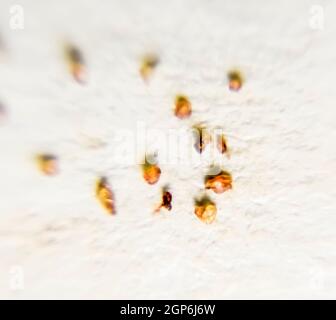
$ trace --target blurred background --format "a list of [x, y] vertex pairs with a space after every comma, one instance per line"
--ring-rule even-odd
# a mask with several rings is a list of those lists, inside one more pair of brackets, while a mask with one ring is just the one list
[[[201, 0], [169, 1], [102, 0], [16, 1], [1, 0], [0, 8], [0, 298], [198, 299], [251, 298], [336, 298], [336, 241], [335, 190], [336, 148], [334, 71], [335, 67], [336, 3], [332, 1]], [[155, 187], [144, 183], [138, 163], [116, 163], [112, 160], [116, 153], [116, 131], [125, 129], [136, 134], [137, 123], [158, 130], [176, 130], [190, 127], [200, 121], [212, 127], [221, 126], [227, 135], [232, 157], [223, 159], [223, 166], [232, 173], [234, 183], [232, 191], [220, 195], [212, 194], [218, 210], [216, 221], [210, 225], [203, 224], [194, 215], [193, 198], [202, 192], [203, 167], [162, 164], [160, 181]], [[95, 197], [95, 181], [101, 175], [108, 177], [115, 196], [117, 216], [107, 215]], [[67, 43], [75, 46], [82, 54], [85, 83], [79, 83], [71, 74], [63, 52]], [[174, 117], [172, 110], [175, 95], [186, 94], [192, 103], [192, 117], [184, 122]], [[36, 154], [51, 154], [57, 156], [58, 174], [52, 177], [44, 175], [36, 165]], [[174, 205], [171, 211], [153, 215], [153, 208], [160, 200], [160, 188], [168, 183], [171, 187]], [[152, 53], [160, 60], [148, 82], [139, 73], [143, 57]], [[227, 74], [230, 69], [239, 69], [244, 77], [244, 83], [239, 93], [228, 90]], [[160, 145], [154, 135], [149, 140], [160, 152]]]

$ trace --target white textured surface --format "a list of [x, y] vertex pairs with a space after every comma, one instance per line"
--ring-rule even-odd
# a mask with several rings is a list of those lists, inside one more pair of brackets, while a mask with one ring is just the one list
[[[221, 1], [178, 1], [130, 1], [28, 0], [23, 3], [26, 21], [25, 31], [8, 30], [8, 11], [11, 1], [2, 0], [0, 6], [3, 36], [9, 51], [0, 63], [0, 98], [9, 108], [9, 119], [0, 129], [0, 297], [14, 298], [336, 298], [336, 150], [335, 107], [336, 1], [317, 1], [325, 10], [325, 26], [323, 31], [312, 30], [309, 25], [311, 1]], [[148, 126], [158, 128], [182, 128], [198, 121], [207, 121], [211, 126], [222, 125], [228, 134], [233, 157], [224, 164], [234, 175], [234, 190], [215, 197], [219, 209], [218, 220], [211, 226], [200, 223], [193, 214], [192, 200], [201, 187], [202, 169], [163, 165], [160, 185], [170, 182], [175, 200], [172, 212], [156, 216], [151, 215], [152, 206], [159, 200], [159, 186], [144, 185], [137, 165], [114, 166], [110, 160], [114, 153], [113, 132], [119, 128], [133, 128], [137, 121], [144, 121]], [[64, 68], [60, 47], [62, 39], [74, 41], [82, 49], [88, 63], [89, 83], [85, 88], [73, 83]], [[116, 193], [118, 216], [108, 217], [96, 201], [92, 190], [98, 174], [107, 174]], [[31, 157], [40, 150], [55, 152], [61, 159], [61, 174], [53, 178], [42, 177], [35, 167]], [[158, 51], [162, 61], [148, 87], [138, 77], [138, 58], [147, 51]], [[184, 123], [172, 117], [171, 105], [175, 94], [181, 92], [189, 95], [194, 107], [193, 119]], [[228, 91], [225, 85], [226, 70], [239, 66], [248, 78], [243, 90], [237, 94]], [[20, 265], [24, 271], [24, 291], [10, 290], [10, 269]], [[102, 139], [106, 144], [102, 149], [89, 149], [84, 142], [89, 138]]]

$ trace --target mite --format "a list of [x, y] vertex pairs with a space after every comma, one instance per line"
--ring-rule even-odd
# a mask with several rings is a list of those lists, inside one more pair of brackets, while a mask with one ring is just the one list
[[210, 189], [216, 193], [219, 194], [231, 189], [232, 189], [232, 178], [231, 174], [225, 171], [222, 171], [218, 174], [214, 175], [209, 175], [205, 176], [204, 182], [205, 186], [206, 189]]
[[215, 219], [217, 214], [217, 209], [215, 204], [209, 197], [205, 196], [204, 196], [200, 199], [195, 199], [195, 207], [194, 212], [197, 217], [203, 222], [207, 224], [211, 224]]
[[144, 56], [141, 63], [140, 69], [139, 71], [140, 75], [145, 82], [148, 82], [158, 64], [159, 64], [159, 57], [153, 54], [149, 54], [145, 56]]
[[217, 135], [217, 148], [219, 152], [223, 154], [227, 154], [228, 157], [230, 157], [230, 154], [226, 138], [224, 134], [219, 134], [221, 135]]
[[172, 208], [172, 194], [169, 192], [167, 187], [164, 187], [162, 190], [162, 198], [161, 203], [155, 210], [155, 212], [158, 212], [163, 208], [167, 209], [169, 212]]
[[66, 45], [65, 48], [65, 55], [68, 66], [70, 72], [73, 77], [78, 83], [83, 84], [85, 83], [86, 74], [85, 67], [85, 62], [82, 54], [80, 50], [76, 47], [72, 45]]
[[4, 123], [7, 116], [7, 111], [4, 105], [0, 103], [0, 124], [3, 124]]
[[56, 175], [59, 171], [58, 164], [58, 159], [55, 155], [49, 154], [40, 154], [36, 156], [36, 160], [38, 167], [43, 174], [50, 176]]
[[205, 149], [207, 145], [211, 142], [211, 136], [205, 127], [201, 125], [195, 125], [194, 127], [193, 125], [193, 130], [195, 142], [194, 145], [196, 151], [200, 153], [202, 153]]
[[157, 183], [160, 178], [161, 173], [161, 169], [157, 166], [159, 165], [153, 164], [148, 162], [147, 158], [146, 157], [145, 162], [142, 166], [142, 171], [144, 180], [149, 184], [152, 185], [156, 183]]
[[228, 81], [229, 89], [232, 91], [239, 91], [241, 88], [243, 84], [243, 78], [239, 71], [235, 70], [233, 70], [229, 72], [227, 78], [228, 76]]
[[115, 206], [114, 194], [113, 193], [106, 178], [102, 177], [97, 180], [96, 185], [96, 196], [98, 200], [101, 204], [106, 210], [109, 214], [113, 215], [116, 213]]
[[192, 113], [192, 107], [190, 102], [187, 97], [180, 95], [178, 95], [175, 99], [175, 110], [174, 112], [176, 117], [177, 117], [180, 119], [185, 119], [189, 117]]

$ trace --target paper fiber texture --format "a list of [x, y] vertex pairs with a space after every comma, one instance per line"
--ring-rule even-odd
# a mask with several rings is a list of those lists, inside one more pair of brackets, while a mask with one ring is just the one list
[[[97, 1], [62, 0], [56, 1], [2, 1], [0, 5], [2, 51], [0, 62], [0, 100], [6, 110], [0, 129], [0, 298], [202, 299], [249, 298], [335, 298], [336, 292], [336, 175], [335, 83], [336, 55], [336, 3], [332, 1], [245, 1], [241, 0]], [[150, 186], [143, 180], [140, 167], [132, 157], [116, 162], [116, 132], [122, 131], [138, 137], [142, 127], [164, 131], [186, 129], [199, 122], [205, 123], [210, 127], [222, 127], [227, 136], [232, 157], [224, 157], [223, 165], [233, 176], [233, 189], [222, 194], [209, 193], [218, 206], [217, 218], [211, 225], [203, 224], [194, 214], [194, 199], [203, 189], [204, 166], [166, 163], [161, 160], [161, 178], [156, 185]], [[68, 72], [62, 49], [65, 42], [78, 46], [84, 56], [87, 75], [86, 84], [76, 83]], [[114, 192], [117, 215], [109, 216], [95, 198], [95, 183], [99, 176], [106, 176]], [[33, 156], [42, 152], [54, 153], [59, 159], [59, 174], [48, 178], [38, 170]], [[174, 116], [173, 105], [176, 94], [185, 94], [192, 103], [193, 113], [189, 119], [181, 120]], [[160, 60], [147, 84], [139, 75], [141, 57], [149, 53], [156, 53]], [[153, 214], [153, 209], [160, 201], [160, 188], [169, 183], [173, 195], [172, 210]], [[236, 68], [242, 72], [245, 82], [239, 92], [229, 91], [226, 72]], [[163, 145], [155, 134], [150, 134], [147, 148], [141, 145], [136, 153], [139, 157], [149, 148], [162, 156]]]

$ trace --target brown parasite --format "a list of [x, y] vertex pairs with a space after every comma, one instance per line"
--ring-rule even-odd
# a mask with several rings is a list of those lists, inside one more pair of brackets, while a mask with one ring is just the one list
[[208, 144], [211, 143], [211, 136], [207, 129], [204, 125], [198, 124], [193, 126], [193, 131], [195, 143], [194, 144], [195, 150], [200, 153], [202, 153], [205, 149]]
[[35, 157], [39, 170], [46, 175], [51, 176], [55, 175], [59, 172], [58, 163], [58, 159], [55, 155], [51, 154], [39, 154]]
[[188, 118], [192, 113], [192, 107], [191, 103], [188, 98], [182, 95], [178, 95], [175, 99], [175, 111], [174, 109], [175, 116], [182, 120]]
[[159, 212], [162, 208], [164, 208], [169, 211], [172, 209], [172, 195], [167, 186], [166, 186], [162, 188], [162, 199], [160, 204], [155, 210], [155, 212]]
[[157, 55], [153, 54], [146, 54], [142, 59], [140, 67], [139, 72], [142, 78], [145, 82], [149, 82], [148, 81], [152, 75], [153, 75], [154, 71], [159, 63], [159, 59]]
[[217, 209], [216, 205], [208, 196], [204, 195], [199, 199], [195, 199], [195, 205], [194, 212], [197, 217], [203, 222], [207, 224], [211, 224], [215, 219], [217, 214]]
[[226, 171], [221, 171], [217, 174], [213, 174], [215, 175], [210, 174], [206, 176], [205, 177], [204, 181], [205, 187], [206, 189], [210, 189], [216, 193], [219, 194], [229, 190], [232, 189], [232, 178], [231, 174]]
[[65, 56], [68, 66], [70, 72], [73, 77], [78, 83], [83, 84], [86, 82], [86, 73], [85, 62], [82, 54], [80, 50], [76, 46], [69, 44], [68, 43], [65, 47]]
[[104, 207], [109, 214], [116, 214], [115, 205], [114, 195], [109, 185], [108, 181], [106, 177], [102, 177], [97, 180], [96, 185], [96, 196], [101, 205]]
[[1, 102], [0, 104], [0, 125], [4, 123], [6, 119], [7, 115], [7, 111], [5, 107]]
[[161, 174], [161, 170], [158, 165], [148, 160], [150, 159], [154, 159], [155, 157], [151, 155], [152, 156], [146, 156], [145, 159], [144, 163], [142, 166], [142, 172], [144, 180], [149, 184], [152, 185], [156, 183], [157, 183], [160, 178]]
[[232, 91], [239, 91], [241, 88], [243, 84], [244, 80], [240, 72], [236, 70], [233, 70], [228, 72], [228, 81], [229, 89]]
[[229, 159], [230, 157], [230, 149], [229, 151], [227, 140], [224, 134], [220, 134], [216, 136], [217, 147], [218, 151], [223, 154], [226, 154]]

